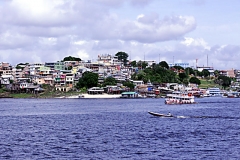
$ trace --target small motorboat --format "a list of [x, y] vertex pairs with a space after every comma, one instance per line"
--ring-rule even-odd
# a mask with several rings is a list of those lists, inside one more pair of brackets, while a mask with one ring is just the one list
[[175, 117], [171, 114], [162, 114], [154, 112], [152, 112], [148, 111], [148, 113], [154, 116], [163, 117]]

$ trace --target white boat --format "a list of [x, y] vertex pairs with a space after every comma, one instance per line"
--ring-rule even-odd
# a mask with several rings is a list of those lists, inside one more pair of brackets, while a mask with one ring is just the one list
[[195, 98], [191, 93], [176, 91], [172, 92], [171, 94], [167, 94], [165, 100], [165, 104], [192, 104], [196, 103], [194, 98]]
[[78, 98], [83, 99], [102, 99], [100, 98], [107, 99], [120, 98], [121, 95], [119, 94], [108, 94], [105, 93], [101, 94], [80, 94], [78, 97]]
[[121, 93], [120, 99], [121, 98], [147, 98], [141, 95], [136, 92], [125, 92]]
[[148, 111], [148, 113], [154, 116], [163, 117], [172, 117], [170, 118], [174, 117], [171, 113], [165, 114], [164, 114], [153, 112]]
[[215, 87], [211, 88], [209, 88], [208, 91], [210, 96], [217, 97], [222, 96], [221, 91], [219, 88]]
[[239, 98], [239, 92], [235, 92], [230, 91], [230, 92], [225, 93], [221, 96], [223, 97], [230, 98]]
[[87, 93], [90, 94], [103, 94], [104, 93], [104, 89], [99, 87], [93, 87], [89, 89], [88, 89]]

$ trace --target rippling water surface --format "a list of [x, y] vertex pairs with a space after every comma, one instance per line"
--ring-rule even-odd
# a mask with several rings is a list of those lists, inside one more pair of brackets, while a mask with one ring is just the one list
[[[197, 104], [189, 105], [165, 105], [163, 99], [74, 99], [0, 99], [0, 159], [240, 159], [240, 99], [236, 98], [204, 98], [200, 99], [196, 99]], [[170, 112], [179, 118], [165, 118], [155, 117], [149, 114], [148, 111], [163, 113]]]

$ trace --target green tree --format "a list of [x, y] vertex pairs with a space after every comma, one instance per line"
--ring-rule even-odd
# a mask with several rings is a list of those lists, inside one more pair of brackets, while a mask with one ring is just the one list
[[221, 86], [222, 84], [222, 86], [225, 90], [227, 86], [228, 88], [231, 84], [231, 80], [232, 82], [231, 78], [230, 78], [226, 76], [220, 76], [216, 79], [219, 81], [217, 81]]
[[72, 66], [67, 66], [69, 67], [65, 67], [65, 70], [72, 70]]
[[128, 54], [124, 52], [122, 52], [122, 51], [117, 53], [114, 55], [118, 57], [118, 60], [122, 61], [125, 67], [127, 65], [128, 59], [127, 61], [128, 57]]
[[196, 77], [191, 77], [189, 80], [189, 82], [195, 84], [200, 85], [201, 83], [201, 81]]
[[145, 69], [148, 65], [148, 63], [144, 61], [143, 63], [142, 61], [142, 68]]
[[197, 70], [195, 70], [196, 74], [196, 76], [202, 77], [203, 75], [203, 73]]
[[203, 68], [202, 73], [205, 78], [210, 76], [210, 72], [208, 70], [204, 69]]
[[112, 85], [116, 85], [116, 79], [112, 77], [108, 77], [104, 80], [103, 85], [103, 86]]
[[147, 74], [143, 71], [139, 71], [139, 72], [136, 77], [136, 80], [143, 80], [146, 75]]
[[89, 88], [94, 87], [98, 85], [98, 75], [99, 74], [90, 72], [86, 71], [88, 72], [84, 72], [82, 76], [82, 79], [81, 77], [76, 85], [76, 89], [77, 88], [79, 89], [84, 87]]
[[179, 73], [179, 75], [178, 75], [181, 82], [184, 82], [182, 81], [188, 77], [186, 74], [187, 73]]
[[189, 82], [187, 78], [186, 78], [184, 79], [183, 80], [183, 84], [186, 86], [188, 86]]
[[132, 74], [131, 77], [132, 80], [137, 80], [138, 76], [137, 78], [137, 73], [136, 72]]
[[175, 66], [171, 67], [174, 68], [178, 70], [178, 71], [183, 70], [184, 70], [184, 68], [180, 66]]
[[133, 90], [135, 86], [134, 85], [131, 81], [127, 81], [123, 82], [123, 85], [129, 88], [131, 89], [129, 90]]
[[214, 72], [214, 76], [217, 77], [220, 75], [218, 70], [215, 70]]
[[22, 67], [18, 65], [17, 64], [16, 69], [23, 69], [25, 67]]
[[161, 61], [159, 64], [160, 66], [164, 68], [169, 69], [169, 66], [167, 62], [165, 61]]
[[137, 62], [135, 61], [133, 61], [129, 64], [133, 67], [137, 67]]
[[151, 68], [149, 67], [138, 72], [139, 73], [134, 73], [131, 78], [134, 80], [142, 80], [146, 83], [149, 79], [151, 82], [158, 83], [168, 83], [166, 82], [173, 83], [177, 83], [179, 82], [178, 78], [179, 78], [176, 74], [176, 73], [171, 70], [168, 70], [162, 67], [158, 64], [156, 64], [151, 67]]
[[195, 75], [195, 71], [190, 67], [186, 67], [188, 68], [185, 68], [185, 73], [186, 71], [188, 75]]
[[24, 69], [23, 65], [24, 66], [25, 66], [29, 64], [30, 63], [20, 63], [16, 65], [16, 69]]
[[145, 69], [148, 65], [148, 63], [140, 60], [140, 61], [137, 62], [137, 66], [142, 69]]
[[76, 57], [69, 56], [67, 57], [66, 57], [62, 60], [65, 61], [81, 61], [81, 59]]

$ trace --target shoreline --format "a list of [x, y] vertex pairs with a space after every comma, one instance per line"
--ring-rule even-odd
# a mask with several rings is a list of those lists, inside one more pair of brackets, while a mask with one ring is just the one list
[[68, 96], [54, 97], [57, 98], [62, 98], [77, 99], [83, 99], [98, 98], [106, 98], [104, 99], [111, 98], [120, 98], [121, 94], [96, 94], [94, 95], [88, 94], [84, 93], [86, 94], [82, 94], [76, 95]]

